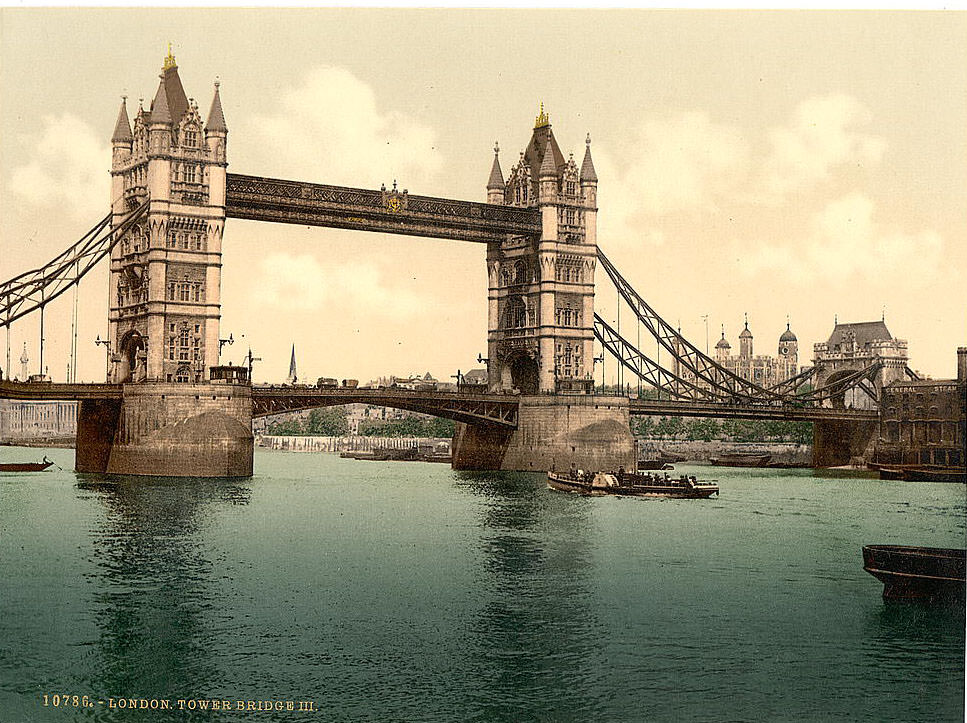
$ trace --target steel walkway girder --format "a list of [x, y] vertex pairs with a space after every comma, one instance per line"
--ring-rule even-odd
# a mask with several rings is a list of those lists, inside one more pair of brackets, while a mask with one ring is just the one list
[[504, 241], [508, 234], [532, 236], [541, 234], [541, 213], [535, 209], [413, 195], [403, 192], [354, 188], [228, 173], [226, 190], [226, 216], [235, 218], [441, 238], [487, 243]]

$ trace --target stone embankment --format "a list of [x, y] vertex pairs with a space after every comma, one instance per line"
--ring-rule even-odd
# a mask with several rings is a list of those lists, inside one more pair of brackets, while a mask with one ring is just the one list
[[784, 464], [810, 466], [812, 462], [812, 446], [793, 443], [767, 442], [690, 441], [638, 439], [639, 459], [659, 459], [662, 453], [681, 458], [685, 461], [696, 462], [707, 462], [713, 457], [731, 453], [771, 455], [770, 464]]

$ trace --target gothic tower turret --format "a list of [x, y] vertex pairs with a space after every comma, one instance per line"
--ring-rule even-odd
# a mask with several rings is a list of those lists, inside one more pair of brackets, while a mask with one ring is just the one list
[[722, 327], [722, 334], [720, 340], [716, 343], [715, 350], [715, 357], [717, 362], [724, 363], [730, 355], [731, 347], [725, 336], [724, 329], [724, 324]]
[[739, 334], [740, 346], [739, 354], [741, 359], [751, 359], [753, 355], [753, 336], [748, 327], [748, 319], [746, 314], [745, 319], [745, 326], [742, 332]]
[[494, 152], [494, 158], [487, 186], [487, 203], [500, 204], [504, 203], [505, 184], [499, 161], [499, 146], [495, 141]]
[[798, 341], [796, 335], [791, 331], [789, 322], [787, 319], [787, 328], [781, 335], [779, 339], [778, 351], [780, 363], [784, 368], [780, 370], [784, 378], [788, 378], [795, 375], [798, 371]]
[[542, 103], [529, 143], [504, 183], [496, 157], [488, 186], [488, 202], [539, 209], [542, 221], [541, 238], [514, 236], [488, 246], [489, 294], [490, 303], [488, 345], [490, 388], [497, 390], [517, 390], [525, 394], [560, 391], [592, 392], [594, 271], [596, 259], [596, 178], [588, 146], [581, 172], [572, 157], [566, 160], [560, 149]]
[[227, 131], [216, 84], [215, 94], [205, 133], [196, 103], [185, 94], [171, 50], [163, 63], [159, 86], [148, 112], [140, 107], [131, 132], [123, 101], [112, 140], [112, 206], [115, 226], [131, 210], [148, 201], [148, 216], [124, 236], [111, 253], [110, 303], [109, 322], [112, 355], [108, 376], [112, 382], [150, 381], [197, 382], [207, 380], [207, 368], [218, 364], [220, 301], [221, 240], [225, 215], [225, 146]]

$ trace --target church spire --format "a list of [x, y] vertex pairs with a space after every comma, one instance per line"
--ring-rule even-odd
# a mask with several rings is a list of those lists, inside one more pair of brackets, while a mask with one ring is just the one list
[[122, 103], [120, 107], [115, 129], [111, 139], [113, 143], [132, 143], [133, 137], [126, 108], [126, 96], [122, 96]]
[[287, 380], [287, 384], [293, 385], [298, 381], [297, 373], [295, 351], [293, 342], [291, 353], [291, 357], [289, 370], [289, 374]]

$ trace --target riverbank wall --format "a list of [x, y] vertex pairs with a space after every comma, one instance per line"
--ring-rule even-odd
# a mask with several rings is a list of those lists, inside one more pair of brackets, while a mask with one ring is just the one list
[[639, 459], [660, 459], [663, 453], [691, 462], [709, 462], [712, 457], [731, 453], [771, 455], [770, 463], [808, 466], [812, 466], [812, 445], [780, 442], [736, 442], [716, 440], [708, 441], [694, 441], [637, 439]]

